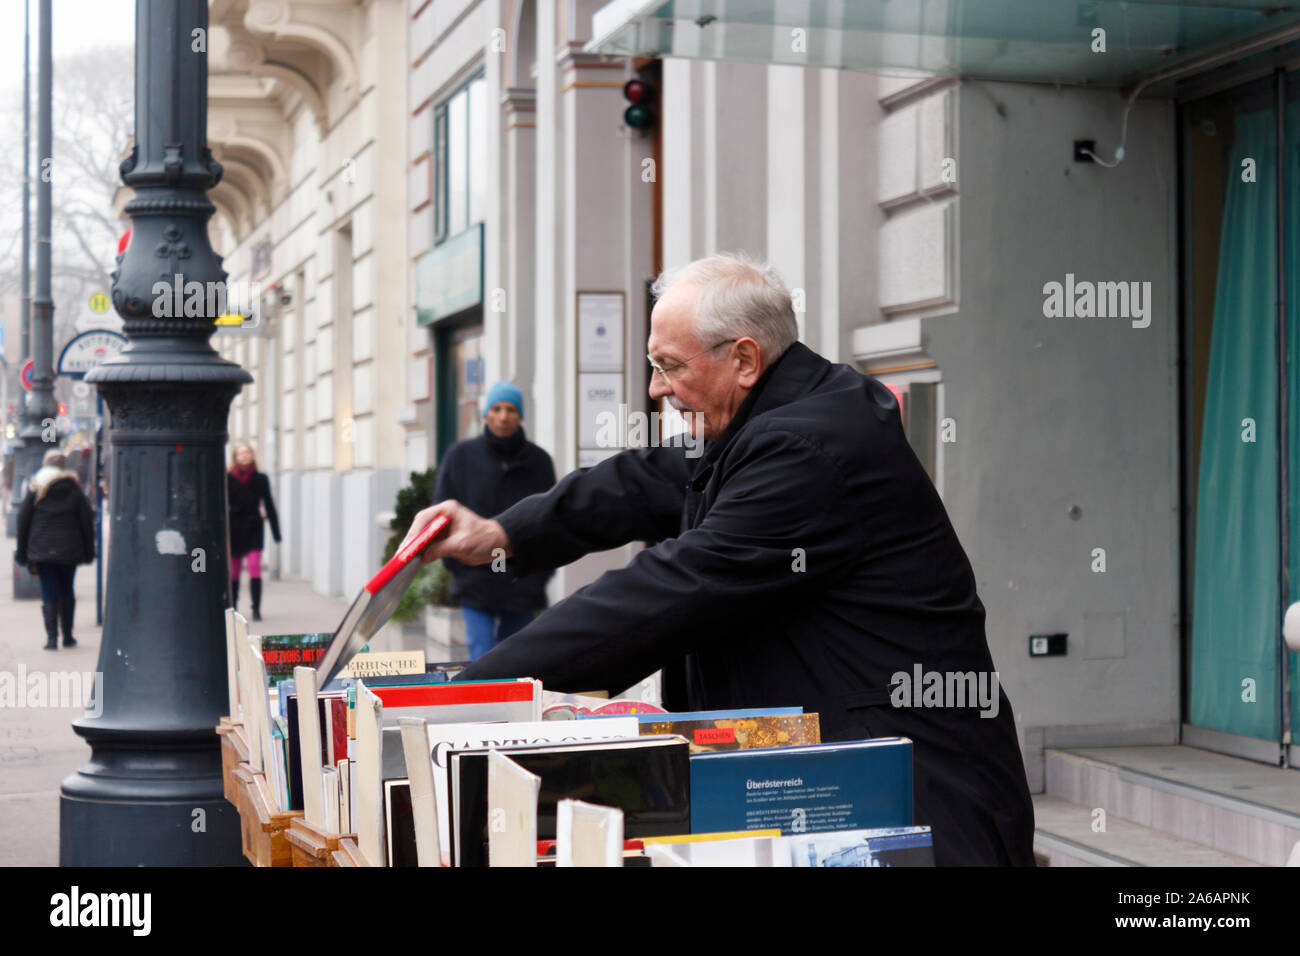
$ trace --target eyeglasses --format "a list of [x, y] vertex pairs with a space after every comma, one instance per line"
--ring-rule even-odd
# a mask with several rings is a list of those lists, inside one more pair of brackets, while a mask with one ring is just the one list
[[653, 373], [658, 373], [666, 383], [670, 383], [669, 373], [684, 366], [695, 358], [705, 354], [723, 345], [734, 343], [738, 339], [732, 338], [720, 342], [689, 358], [667, 368], [660, 367], [647, 353], [646, 357]]

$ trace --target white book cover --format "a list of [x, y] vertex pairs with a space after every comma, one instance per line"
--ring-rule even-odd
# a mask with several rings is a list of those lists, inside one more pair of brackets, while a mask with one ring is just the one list
[[[527, 721], [480, 723], [431, 724], [426, 728], [435, 784], [435, 806], [443, 857], [450, 866], [448, 851], [451, 845], [450, 828], [450, 769], [449, 753], [455, 750], [491, 748], [525, 744], [580, 743], [585, 741], [639, 739], [639, 723], [634, 716], [581, 721]], [[408, 757], [408, 778], [410, 766]]]
[[355, 776], [352, 792], [358, 847], [370, 866], [383, 866], [386, 860], [384, 830], [384, 818], [380, 728], [383, 708], [380, 699], [363, 686], [358, 684], [356, 691], [355, 725], [357, 752]]
[[[340, 810], [338, 776], [337, 770], [333, 768], [322, 768], [319, 775], [320, 787], [319, 794], [323, 809], [323, 827], [329, 834], [340, 834]], [[304, 787], [308, 786], [304, 781]]]
[[233, 609], [227, 609], [225, 617], [226, 630], [228, 713], [231, 721], [240, 722], [239, 663], [240, 659], [237, 649], [237, 640], [240, 635], [239, 621], [244, 619]]
[[259, 698], [253, 661], [260, 652], [258, 638], [245, 632], [243, 641], [238, 642], [237, 653], [240, 657], [239, 675], [241, 698], [241, 716], [246, 732], [249, 749], [249, 762], [255, 772], [262, 772], [264, 768], [260, 723], [258, 719], [259, 708], [253, 705]]
[[537, 804], [541, 781], [540, 777], [527, 771], [497, 750], [488, 752], [488, 805], [489, 867], [536, 867]]
[[352, 825], [351, 798], [351, 792], [352, 762], [345, 758], [338, 761], [336, 766], [339, 784], [340, 822], [341, 829], [337, 832], [348, 834], [355, 832]]
[[428, 748], [427, 723], [423, 719], [401, 718], [400, 725], [402, 743], [407, 771], [416, 842], [418, 866], [425, 867], [450, 865], [443, 852], [439, 831], [439, 817], [435, 794], [436, 788], [432, 761], [427, 756]]
[[[320, 760], [321, 744], [315, 668], [298, 666], [293, 669], [295, 685], [299, 735], [300, 763], [303, 790], [304, 816], [307, 823], [317, 827], [329, 827], [326, 823], [328, 800], [322, 800], [322, 768]], [[337, 816], [337, 798], [335, 798], [335, 808]]]
[[565, 799], [557, 803], [556, 867], [623, 867], [624, 814], [620, 809], [592, 804], [577, 800]]

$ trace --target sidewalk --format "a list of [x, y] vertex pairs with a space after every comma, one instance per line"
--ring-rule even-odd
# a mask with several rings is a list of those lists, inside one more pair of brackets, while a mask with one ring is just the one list
[[[58, 865], [59, 787], [64, 778], [90, 759], [90, 750], [71, 729], [71, 722], [82, 714], [76, 707], [0, 708], [0, 866], [54, 866]], [[0, 580], [0, 672], [17, 676], [23, 673], [95, 672], [99, 656], [101, 628], [94, 624], [94, 565], [79, 567], [75, 583], [77, 602], [74, 632], [78, 647], [45, 652], [40, 601], [14, 601], [6, 560], [13, 550], [13, 539], [0, 539], [0, 553], [6, 556], [4, 580]], [[302, 579], [265, 580], [261, 629], [268, 633], [296, 633], [335, 630], [351, 600], [321, 597]], [[247, 577], [241, 587], [240, 612], [249, 617]]]

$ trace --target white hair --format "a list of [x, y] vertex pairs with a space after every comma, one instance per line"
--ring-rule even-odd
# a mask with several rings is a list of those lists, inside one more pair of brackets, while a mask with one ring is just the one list
[[766, 362], [774, 362], [798, 337], [798, 328], [789, 291], [773, 268], [742, 253], [718, 253], [661, 273], [651, 287], [652, 294], [658, 299], [678, 284], [698, 285], [700, 290], [694, 316], [694, 329], [701, 345], [749, 336], [758, 343]]

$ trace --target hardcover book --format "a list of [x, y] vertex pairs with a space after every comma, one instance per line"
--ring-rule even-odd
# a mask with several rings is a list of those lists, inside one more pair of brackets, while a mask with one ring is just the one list
[[912, 742], [905, 738], [881, 738], [872, 740], [697, 754], [690, 758], [692, 833], [778, 828], [785, 834], [871, 828], [908, 826], [912, 825]]
[[294, 666], [316, 666], [333, 636], [327, 633], [306, 633], [302, 634], [262, 635], [262, 654], [266, 667], [268, 686], [274, 687], [282, 681], [292, 679]]
[[318, 664], [320, 686], [324, 686], [341, 671], [390, 617], [422, 566], [419, 556], [446, 527], [449, 521], [445, 515], [439, 515], [431, 521], [366, 583], [349, 609], [327, 646]]
[[541, 683], [535, 680], [523, 678], [515, 680], [468, 681], [400, 686], [381, 686], [363, 682], [383, 703], [385, 727], [396, 727], [399, 717], [419, 717], [434, 723], [501, 721], [538, 721], [541, 714]]
[[[625, 839], [688, 832], [691, 826], [689, 752], [685, 741], [676, 737], [641, 737], [635, 740], [499, 748], [501, 752], [541, 779], [537, 819], [537, 840], [557, 838], [557, 804], [562, 799], [578, 799], [623, 810]], [[487, 750], [451, 752], [452, 857], [456, 866], [487, 866], [488, 813], [487, 798]]]
[[[449, 756], [458, 749], [484, 749], [548, 743], [559, 744], [598, 740], [635, 739], [639, 736], [636, 720], [624, 717], [586, 723], [544, 721], [516, 722], [432, 724], [427, 726], [428, 750], [434, 773], [434, 793], [441, 847], [450, 864], [450, 794]], [[384, 775], [386, 782], [403, 788], [407, 786], [405, 760], [398, 729], [386, 728], [384, 732]], [[414, 831], [403, 822], [402, 827], [390, 827], [393, 866], [416, 865]], [[409, 793], [398, 790], [398, 812], [408, 812], [410, 805]]]

